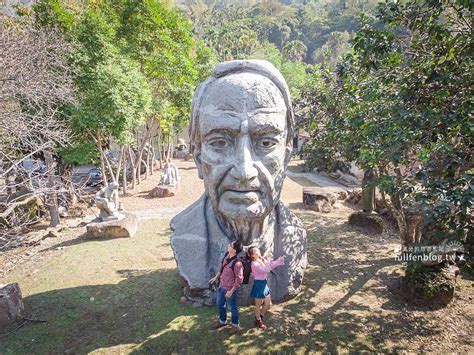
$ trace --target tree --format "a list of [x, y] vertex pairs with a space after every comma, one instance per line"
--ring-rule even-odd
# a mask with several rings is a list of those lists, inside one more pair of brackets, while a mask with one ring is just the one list
[[302, 61], [303, 59], [306, 55], [307, 49], [305, 45], [302, 41], [298, 40], [294, 40], [294, 41], [289, 42], [284, 46], [283, 51], [285, 57], [290, 60], [294, 62], [298, 61]]
[[148, 114], [151, 110], [152, 99], [151, 90], [146, 79], [140, 72], [138, 63], [121, 56], [118, 48], [114, 45], [115, 37], [115, 29], [109, 24], [101, 13], [92, 8], [83, 13], [76, 30], [76, 37], [80, 45], [75, 58], [80, 71], [76, 77], [77, 84], [80, 89], [80, 102], [75, 108], [75, 119], [74, 123], [77, 131], [85, 132], [95, 143], [100, 154], [101, 165], [104, 173], [108, 171], [112, 180], [117, 181], [120, 173], [120, 164], [124, 155], [123, 149], [116, 172], [112, 172], [112, 167], [105, 154], [104, 149], [112, 138], [120, 145], [133, 143], [133, 134], [145, 121]]
[[[198, 74], [196, 69], [198, 56], [205, 58], [210, 55], [204, 53], [202, 45], [193, 52], [195, 44], [191, 36], [191, 25], [181, 12], [166, 7], [157, 1], [148, 1], [128, 0], [122, 2], [120, 6], [115, 3], [109, 10], [114, 11], [118, 20], [117, 37], [123, 53], [140, 63], [140, 70], [150, 84], [154, 97], [154, 103], [137, 145], [137, 153], [132, 163], [135, 167], [135, 175], [139, 183], [142, 158], [145, 147], [153, 147], [152, 138], [156, 130], [159, 138], [163, 142], [167, 135], [171, 136], [183, 129], [189, 116], [192, 96]], [[149, 165], [145, 160], [146, 176], [149, 172]]]
[[[57, 171], [52, 157], [60, 148], [68, 145], [71, 135], [69, 127], [70, 117], [63, 107], [75, 103], [75, 87], [72, 80], [73, 70], [66, 62], [72, 47], [54, 30], [46, 30], [36, 27], [29, 18], [19, 19], [3, 17], [0, 20], [0, 50], [2, 54], [0, 58], [0, 159], [3, 163], [2, 178], [6, 178], [16, 171], [17, 175], [24, 177], [17, 187], [25, 187], [30, 195], [43, 197], [48, 203], [52, 227], [59, 223], [57, 194], [63, 190], [57, 183]], [[32, 177], [31, 171], [21, 172], [24, 160], [38, 157], [45, 158], [47, 170], [40, 175]], [[19, 202], [11, 199], [4, 206], [0, 220], [4, 225], [11, 226], [8, 220], [12, 221], [15, 210], [8, 206]]]
[[[398, 223], [402, 243], [408, 246], [420, 240], [427, 244], [435, 244], [447, 239], [465, 241], [468, 234], [472, 235], [472, 217], [470, 213], [473, 199], [472, 124], [469, 117], [473, 105], [469, 99], [473, 81], [473, 64], [470, 56], [472, 23], [469, 19], [469, 5], [463, 2], [439, 2], [421, 1], [402, 3], [387, 1], [379, 7], [376, 21], [366, 17], [364, 24], [352, 41], [352, 51], [338, 66], [336, 79], [329, 73], [316, 71], [306, 88], [299, 106], [307, 106], [306, 125], [313, 135], [313, 153], [325, 154], [328, 159], [338, 155], [357, 162], [364, 168], [375, 168], [378, 172], [377, 186], [390, 197], [390, 206]], [[410, 222], [414, 213], [419, 213], [419, 226]]]

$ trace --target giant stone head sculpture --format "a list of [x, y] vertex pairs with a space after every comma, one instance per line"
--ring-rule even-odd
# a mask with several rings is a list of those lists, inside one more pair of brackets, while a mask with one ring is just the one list
[[194, 157], [200, 178], [204, 180], [205, 192], [203, 197], [172, 220], [171, 226], [174, 231], [171, 241], [180, 272], [188, 284], [185, 292], [190, 297], [204, 294], [210, 297], [206, 281], [218, 270], [220, 261], [229, 241], [237, 239], [247, 246], [256, 245], [263, 254], [278, 256], [285, 254], [290, 263], [280, 269], [268, 280], [274, 291], [274, 300], [281, 300], [298, 293], [306, 263], [306, 234], [300, 222], [279, 200], [288, 162], [290, 158], [294, 133], [294, 123], [289, 90], [283, 77], [273, 65], [266, 61], [249, 60], [224, 62], [216, 67], [212, 76], [198, 87], [194, 96], [189, 130]]

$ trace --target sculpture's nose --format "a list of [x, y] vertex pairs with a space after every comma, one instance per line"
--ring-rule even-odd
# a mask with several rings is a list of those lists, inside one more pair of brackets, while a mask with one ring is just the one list
[[258, 172], [254, 164], [252, 156], [250, 137], [244, 135], [240, 140], [237, 146], [234, 166], [231, 170], [231, 176], [240, 182], [251, 182], [258, 176]]

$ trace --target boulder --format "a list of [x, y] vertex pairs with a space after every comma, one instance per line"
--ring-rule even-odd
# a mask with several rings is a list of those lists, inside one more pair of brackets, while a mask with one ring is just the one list
[[454, 265], [445, 264], [441, 265], [433, 266], [418, 265], [407, 268], [405, 276], [402, 280], [400, 290], [401, 296], [411, 303], [419, 305], [442, 306], [448, 305], [453, 299], [455, 294], [456, 278], [459, 273], [459, 268]]
[[369, 212], [359, 211], [351, 214], [348, 221], [350, 225], [368, 232], [374, 234], [382, 234], [384, 227], [383, 218], [378, 215], [379, 214]]
[[87, 225], [87, 236], [90, 238], [111, 238], [132, 237], [136, 234], [138, 227], [138, 222], [137, 217], [133, 214], [126, 212], [122, 212], [126, 217], [120, 220], [103, 221], [95, 220]]
[[337, 200], [343, 200], [347, 197], [347, 193], [345, 190], [334, 188], [324, 188], [313, 187], [309, 188], [303, 188], [303, 204], [308, 207], [318, 212], [322, 212], [327, 213], [331, 211], [334, 207]]
[[176, 191], [176, 186], [164, 185], [158, 185], [157, 187], [152, 190], [149, 194], [149, 197], [171, 197], [175, 195]]
[[4, 329], [16, 321], [23, 313], [24, 309], [24, 305], [22, 299], [22, 295], [18, 283], [10, 283], [12, 284], [0, 285], [0, 332], [3, 332], [3, 328]]
[[174, 157], [178, 159], [185, 159], [185, 157], [187, 157], [189, 153], [187, 150], [183, 150], [181, 151], [175, 151]]

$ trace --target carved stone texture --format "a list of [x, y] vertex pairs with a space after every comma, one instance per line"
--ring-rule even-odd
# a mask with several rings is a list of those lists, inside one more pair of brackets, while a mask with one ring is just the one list
[[166, 162], [168, 163], [165, 163], [162, 171], [160, 180], [159, 185], [166, 186], [176, 187], [180, 179], [178, 168], [177, 169], [176, 165], [170, 162]]
[[359, 211], [351, 214], [348, 221], [350, 225], [358, 228], [373, 234], [381, 234], [384, 229], [384, 222], [382, 217], [375, 213], [363, 212], [364, 211]]
[[113, 182], [103, 188], [95, 194], [95, 202], [98, 209], [99, 207], [100, 213], [99, 218], [103, 221], [120, 220], [124, 218], [124, 215], [118, 212], [119, 205], [118, 196], [118, 188], [119, 186], [117, 182]]
[[97, 220], [87, 225], [87, 234], [89, 238], [111, 238], [132, 237], [136, 234], [138, 227], [138, 223], [137, 218], [133, 213], [124, 212], [124, 218], [120, 220], [103, 221]]
[[[302, 224], [279, 200], [287, 166], [291, 153], [295, 127], [288, 87], [283, 77], [273, 65], [266, 61], [250, 60], [225, 62], [217, 65], [212, 76], [199, 87], [194, 95], [189, 134], [199, 177], [203, 179], [206, 192], [200, 199], [172, 219], [171, 226], [174, 232], [171, 238], [171, 243], [179, 271], [187, 285], [183, 290], [188, 299], [205, 304], [214, 304], [214, 292], [209, 288], [208, 280], [216, 275], [220, 268], [221, 260], [231, 240], [239, 240], [245, 246], [256, 245], [264, 257], [286, 255], [286, 263], [268, 274], [268, 283], [272, 291], [272, 300], [280, 302], [296, 295], [300, 290], [307, 261], [306, 254], [306, 232]], [[239, 294], [245, 298], [250, 286], [241, 287]]]
[[0, 332], [7, 327], [13, 323], [23, 314], [24, 308], [21, 291], [17, 283], [10, 283], [12, 284], [0, 285]]
[[376, 175], [374, 169], [369, 169], [365, 171], [364, 176], [362, 183], [362, 199], [361, 197], [362, 204], [362, 208], [364, 212], [371, 212], [375, 210], [376, 206], [375, 185]]

